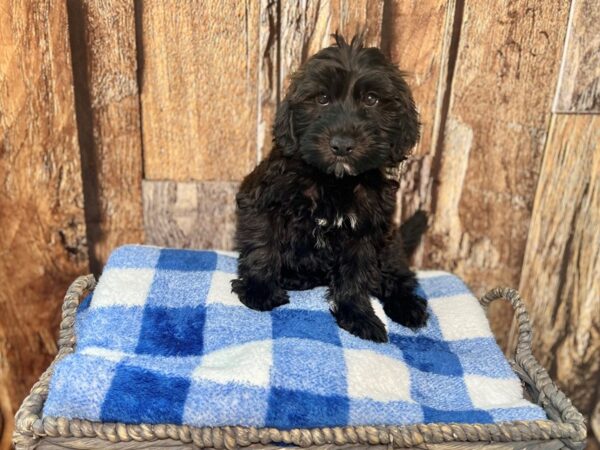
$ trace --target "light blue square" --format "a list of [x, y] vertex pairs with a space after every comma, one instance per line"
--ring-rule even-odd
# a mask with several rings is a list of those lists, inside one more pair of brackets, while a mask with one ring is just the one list
[[[468, 339], [456, 341], [448, 341], [447, 344], [451, 350], [459, 359], [465, 375], [474, 374], [494, 378], [500, 378], [505, 379], [516, 378], [506, 359], [498, 346], [494, 338], [486, 338]], [[483, 353], [486, 358], [481, 358]]]
[[157, 247], [136, 245], [125, 245], [115, 249], [111, 254], [106, 264], [106, 268], [154, 268], [158, 261], [161, 249]]
[[[111, 361], [98, 357], [79, 354], [71, 354], [62, 359], [55, 369], [50, 382], [49, 393], [44, 405], [43, 416], [64, 417], [68, 419], [83, 418], [94, 421], [100, 421], [102, 405], [106, 394], [110, 387], [118, 362]], [[86, 380], [85, 384], [72, 381], [74, 380]]]
[[237, 273], [237, 266], [238, 268], [237, 258], [222, 254], [217, 252], [217, 256], [216, 269], [217, 270], [228, 273], [233, 273], [233, 274]]
[[225, 347], [234, 346], [253, 341], [271, 339], [272, 333], [272, 319], [270, 314], [266, 312], [255, 311], [244, 306], [231, 306], [216, 303], [206, 305], [206, 315], [204, 329], [204, 353], [206, 354]]
[[183, 422], [190, 425], [199, 427], [208, 426], [221, 426], [232, 425], [261, 427], [265, 426], [265, 418], [267, 410], [269, 390], [261, 387], [238, 384], [223, 384], [205, 380], [193, 380], [189, 389], [187, 399], [184, 407]]
[[532, 404], [531, 406], [518, 407], [514, 408], [502, 408], [486, 410], [487, 413], [490, 414], [494, 422], [520, 421], [525, 420], [546, 420], [548, 417], [545, 412], [540, 406]]
[[308, 290], [296, 291], [287, 291], [291, 302], [278, 308], [278, 309], [283, 310], [291, 309], [300, 310], [329, 311], [329, 306], [326, 300], [327, 287], [319, 287]]
[[78, 315], [76, 323], [77, 349], [80, 350], [87, 347], [99, 347], [129, 353], [134, 353], [137, 346], [142, 325], [143, 307], [137, 307], [113, 306], [104, 308], [89, 308], [83, 311]]
[[154, 276], [153, 281], [148, 294], [147, 303], [148, 306], [157, 307], [179, 308], [184, 307], [196, 307], [206, 302], [207, 295], [210, 288], [210, 284], [213, 272], [205, 271], [187, 271], [165, 270], [157, 270]]
[[411, 366], [410, 370], [411, 382], [411, 398], [421, 405], [439, 409], [458, 410], [466, 410], [473, 409], [468, 392], [467, 388], [461, 376], [449, 376], [419, 371]]
[[417, 291], [420, 295], [428, 299], [465, 294], [471, 294], [468, 288], [461, 279], [453, 275], [447, 274], [449, 275], [443, 275], [432, 277], [418, 279], [419, 287]]
[[418, 329], [412, 329], [399, 324], [388, 319], [388, 334], [395, 334], [408, 337], [424, 337], [437, 340], [443, 340], [443, 336], [440, 328], [438, 319], [432, 309], [428, 306], [429, 317], [426, 326]]
[[[350, 406], [349, 423], [353, 425], [392, 425], [418, 423], [422, 422], [423, 418], [423, 414], [421, 406], [417, 403], [412, 403], [404, 401], [398, 401], [382, 402], [370, 399], [352, 399]], [[406, 418], [411, 418], [408, 422]]]
[[315, 394], [324, 395], [347, 395], [346, 367], [343, 348], [314, 340], [306, 340], [295, 338], [281, 338], [273, 341], [273, 366], [271, 372], [271, 385], [282, 389], [304, 391]]

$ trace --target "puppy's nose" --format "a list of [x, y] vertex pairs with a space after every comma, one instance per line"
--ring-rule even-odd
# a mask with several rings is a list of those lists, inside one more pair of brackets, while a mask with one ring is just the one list
[[330, 146], [333, 153], [338, 156], [344, 156], [352, 152], [355, 146], [355, 142], [353, 138], [346, 136], [334, 135], [330, 141]]

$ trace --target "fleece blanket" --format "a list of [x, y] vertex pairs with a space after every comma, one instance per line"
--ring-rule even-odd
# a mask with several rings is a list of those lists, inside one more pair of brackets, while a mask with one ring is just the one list
[[186, 424], [197, 427], [235, 425], [286, 429], [354, 425], [396, 425], [439, 422], [485, 423], [546, 418], [542, 409], [523, 399], [521, 385], [494, 340], [482, 308], [463, 282], [452, 274], [434, 271], [419, 273], [420, 291], [428, 300], [431, 317], [427, 327], [416, 332], [389, 321], [376, 298], [371, 302], [389, 331], [389, 343], [379, 344], [363, 340], [339, 328], [328, 310], [324, 288], [290, 293], [291, 303], [267, 313], [248, 309], [231, 293], [230, 282], [236, 275], [236, 256], [226, 252], [178, 250], [143, 246], [124, 246], [113, 252], [94, 292], [80, 306], [76, 323], [77, 350], [60, 361], [55, 368], [43, 414], [105, 422]]

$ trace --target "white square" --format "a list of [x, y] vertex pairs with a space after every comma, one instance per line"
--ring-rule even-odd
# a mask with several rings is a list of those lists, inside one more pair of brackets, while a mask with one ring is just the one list
[[201, 363], [193, 372], [192, 379], [203, 379], [225, 384], [231, 382], [268, 388], [270, 379], [270, 370], [272, 363], [272, 340], [260, 340], [221, 349], [208, 354], [203, 357]]
[[220, 271], [215, 271], [212, 276], [210, 288], [207, 296], [206, 303], [211, 304], [217, 303], [230, 306], [244, 306], [240, 301], [237, 295], [232, 292], [231, 281], [237, 278], [236, 274], [233, 274]]
[[413, 402], [410, 395], [410, 371], [404, 362], [367, 350], [345, 349], [344, 353], [347, 370], [348, 394], [351, 398], [366, 398], [382, 402], [397, 401]]
[[127, 307], [142, 306], [145, 304], [154, 276], [154, 269], [129, 268], [107, 269], [102, 275], [98, 284], [94, 292], [90, 308], [98, 308], [114, 306], [123, 306]]
[[465, 375], [464, 379], [472, 403], [475, 408], [485, 409], [506, 408], [525, 406], [532, 406], [531, 403], [523, 398], [523, 390], [520, 382], [517, 378], [509, 379], [499, 379], [476, 375]]
[[98, 347], [85, 347], [81, 352], [81, 354], [101, 358], [113, 362], [117, 363], [126, 357], [131, 355], [125, 353], [118, 350], [115, 350]]
[[437, 298], [429, 300], [429, 305], [436, 316], [444, 339], [449, 341], [474, 338], [491, 337], [492, 333], [486, 316], [481, 306], [476, 298], [470, 294], [463, 294], [454, 296]]

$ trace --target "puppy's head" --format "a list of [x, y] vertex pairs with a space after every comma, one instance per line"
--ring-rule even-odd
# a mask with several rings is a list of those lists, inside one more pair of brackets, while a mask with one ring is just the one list
[[335, 38], [336, 44], [320, 51], [309, 59], [293, 76], [288, 91], [277, 112], [274, 129], [275, 144], [288, 156], [297, 154], [306, 162], [325, 172], [339, 177], [357, 175], [368, 170], [380, 167], [393, 167], [403, 160], [419, 138], [419, 121], [412, 95], [400, 71], [376, 48], [363, 48], [361, 37], [355, 37], [350, 44], [336, 33]]

